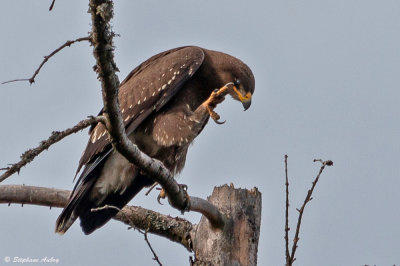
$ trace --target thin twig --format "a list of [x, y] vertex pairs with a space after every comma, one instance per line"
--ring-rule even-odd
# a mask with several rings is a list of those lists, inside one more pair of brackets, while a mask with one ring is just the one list
[[17, 172], [19, 173], [20, 169], [24, 166], [29, 163], [42, 152], [50, 147], [50, 146], [66, 137], [83, 129], [95, 123], [104, 122], [105, 118], [102, 116], [93, 117], [93, 116], [81, 121], [77, 124], [71, 128], [67, 129], [63, 131], [53, 131], [48, 139], [40, 142], [39, 146], [35, 148], [30, 149], [26, 151], [19, 157], [22, 159], [18, 162], [10, 166], [5, 168], [1, 168], [0, 170], [5, 170], [7, 171], [0, 176], [0, 182], [1, 182], [13, 174]]
[[111, 205], [105, 205], [100, 207], [94, 208], [91, 209], [91, 212], [102, 211], [100, 210], [110, 209], [114, 209], [123, 214], [125, 218], [129, 220], [131, 222], [129, 223], [131, 227], [143, 233], [141, 230], [142, 229], [137, 228], [136, 226], [130, 217], [126, 214], [119, 208], [115, 206]]
[[53, 8], [55, 3], [55, 0], [53, 0], [49, 8], [49, 11], [52, 11]]
[[332, 166], [333, 162], [330, 160], [324, 161], [320, 159], [314, 159], [314, 163], [318, 161], [322, 163], [322, 165], [318, 174], [315, 179], [312, 183], [311, 189], [309, 189], [303, 204], [300, 209], [297, 209], [299, 213], [296, 230], [293, 242], [292, 250], [290, 258], [290, 265], [292, 265], [295, 260], [295, 253], [297, 248], [297, 244], [299, 240], [299, 235], [301, 224], [302, 217], [304, 212], [304, 210], [308, 202], [312, 200], [312, 194], [315, 187], [326, 165], [327, 166]]
[[154, 183], [148, 190], [145, 194], [147, 197], [153, 189], [158, 185], [158, 183]]
[[152, 259], [154, 260], [161, 266], [162, 266], [162, 264], [159, 259], [157, 255], [151, 245], [147, 237], [148, 229], [147, 229], [144, 231], [136, 227], [134, 221], [125, 213], [119, 208], [115, 206], [109, 205], [104, 205], [104, 206], [96, 208], [92, 208], [91, 211], [93, 212], [106, 209], [113, 209], [117, 210], [125, 216], [125, 218], [129, 220], [130, 222], [131, 227], [135, 229], [140, 233], [144, 235], [144, 239], [150, 249], [152, 253], [154, 258]]
[[146, 242], [152, 253], [154, 258], [152, 259], [154, 260], [161, 266], [162, 266], [162, 264], [159, 259], [157, 255], [151, 245], [148, 239], [147, 234], [148, 231], [147, 230], [142, 234], [144, 235], [144, 239]]
[[289, 227], [289, 190], [288, 171], [288, 167], [287, 163], [288, 155], [285, 155], [285, 168], [286, 184], [285, 182], [286, 188], [286, 198], [285, 217], [285, 239], [286, 259], [286, 266], [290, 266], [292, 264], [290, 255], [289, 250], [289, 236], [288, 236], [290, 228]]
[[[47, 56], [44, 56], [44, 60], [42, 62], [36, 70], [31, 78], [17, 79], [7, 81], [2, 83], [3, 84], [20, 81], [29, 81], [30, 84], [34, 83], [35, 81], [36, 76], [40, 73], [39, 72], [45, 63], [53, 56], [64, 48], [68, 46], [68, 47], [77, 42], [86, 41], [90, 41], [91, 39], [91, 37], [87, 36], [88, 37], [84, 37], [73, 40], [69, 40], [64, 43], [64, 44], [55, 50]], [[53, 2], [51, 8], [52, 8], [54, 1]]]

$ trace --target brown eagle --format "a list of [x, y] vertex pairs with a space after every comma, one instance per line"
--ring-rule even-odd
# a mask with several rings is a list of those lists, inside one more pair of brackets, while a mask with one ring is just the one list
[[[210, 115], [217, 123], [220, 117], [213, 110], [224, 98], [227, 93], [243, 104], [245, 110], [249, 108], [255, 87], [254, 77], [249, 67], [237, 58], [224, 53], [191, 46], [173, 49], [160, 53], [148, 59], [133, 70], [119, 86], [119, 101], [126, 132], [130, 139], [146, 154], [161, 161], [173, 174], [179, 173], [184, 166], [188, 147], [208, 122]], [[99, 122], [89, 130], [90, 137], [86, 148], [80, 160], [77, 172], [84, 168], [72, 192], [68, 203], [58, 218], [56, 224], [56, 233], [64, 234], [79, 216], [84, 234], [89, 234], [106, 223], [118, 212], [111, 208], [94, 211], [90, 209], [108, 205], [123, 208], [142, 188], [153, 185], [154, 181], [138, 168], [113, 149], [106, 128]]]

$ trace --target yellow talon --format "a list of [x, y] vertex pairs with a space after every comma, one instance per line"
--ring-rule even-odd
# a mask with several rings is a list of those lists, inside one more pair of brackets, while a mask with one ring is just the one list
[[220, 120], [219, 122], [220, 117], [214, 110], [215, 107], [225, 99], [225, 96], [228, 92], [229, 86], [228, 88], [229, 83], [218, 89], [217, 89], [211, 93], [210, 97], [203, 103], [210, 116], [217, 124], [221, 124], [225, 123], [225, 121], [221, 122]]

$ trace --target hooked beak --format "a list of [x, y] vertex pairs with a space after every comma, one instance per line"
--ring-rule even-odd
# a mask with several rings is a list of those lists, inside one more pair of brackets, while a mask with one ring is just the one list
[[226, 89], [228, 85], [234, 85], [232, 87], [234, 92], [235, 93], [236, 93], [238, 99], [241, 101], [245, 111], [251, 106], [251, 102], [252, 94], [251, 92], [247, 92], [245, 96], [242, 95], [242, 94], [235, 85], [232, 84], [234, 83], [232, 82], [229, 83], [225, 85]]
[[240, 99], [244, 108], [244, 112], [245, 111], [251, 106], [251, 93], [247, 93], [245, 97], [241, 98]]
[[249, 91], [244, 97], [241, 93], [237, 88], [236, 86], [233, 86], [233, 89], [237, 95], [240, 101], [241, 101], [245, 112], [251, 105], [251, 101], [252, 95]]

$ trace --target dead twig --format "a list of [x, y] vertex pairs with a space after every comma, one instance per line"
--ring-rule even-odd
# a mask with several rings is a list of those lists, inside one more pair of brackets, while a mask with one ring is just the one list
[[154, 258], [152, 259], [154, 260], [161, 266], [162, 266], [162, 264], [159, 259], [157, 255], [151, 245], [148, 239], [147, 234], [148, 231], [147, 230], [144, 232], [142, 232], [144, 236], [144, 240], [145, 240], [152, 253]]
[[158, 185], [158, 183], [154, 183], [148, 190], [145, 194], [147, 197], [153, 189]]
[[105, 118], [102, 116], [93, 117], [93, 116], [81, 121], [77, 124], [71, 128], [67, 129], [63, 131], [53, 131], [50, 137], [46, 140], [41, 141], [39, 145], [35, 148], [30, 149], [24, 152], [20, 157], [20, 161], [10, 166], [5, 168], [1, 168], [0, 170], [5, 170], [7, 171], [0, 176], [0, 182], [1, 182], [16, 172], [20, 173], [19, 172], [22, 167], [29, 163], [42, 152], [50, 147], [50, 146], [66, 137], [83, 129], [95, 123], [104, 122]]
[[[73, 40], [69, 40], [67, 41], [61, 46], [48, 55], [43, 57], [45, 58], [44, 59], [37, 69], [35, 71], [32, 77], [31, 78], [17, 79], [7, 81], [1, 83], [4, 84], [14, 82], [23, 81], [27, 81], [31, 84], [35, 82], [35, 79], [36, 77], [39, 73], [44, 64], [53, 56], [64, 48], [68, 46], [68, 47], [77, 42], [86, 41], [91, 41], [91, 37], [87, 36], [88, 37], [84, 37]], [[51, 8], [53, 7], [54, 1], [50, 7]]]
[[[312, 194], [321, 175], [326, 166], [332, 166], [333, 162], [330, 160], [324, 161], [321, 159], [315, 159], [312, 161], [317, 162], [317, 161], [322, 163], [322, 165], [318, 174], [312, 183], [311, 187], [308, 191], [305, 199], [301, 208], [296, 210], [299, 212], [295, 235], [293, 239], [293, 243], [291, 253], [289, 258], [286, 258], [286, 265], [291, 266], [295, 260], [296, 260], [295, 255], [298, 245], [300, 228], [301, 226], [302, 217], [304, 213], [304, 210], [308, 202], [312, 201]], [[287, 166], [287, 156], [285, 156], [285, 166]], [[288, 196], [288, 185], [289, 185], [287, 180], [287, 198]], [[288, 197], [287, 199], [287, 206], [288, 204]], [[285, 168], [287, 174], [287, 167], [286, 169]], [[287, 175], [286, 173], [286, 177], [287, 179]], [[285, 234], [285, 238], [286, 240], [286, 236]], [[285, 230], [286, 232], [286, 227]], [[287, 257], [287, 252], [286, 255]]]
[[53, 0], [49, 8], [49, 11], [52, 11], [53, 8], [55, 3], [55, 0]]
[[104, 205], [104, 206], [96, 208], [91, 209], [92, 212], [107, 209], [114, 209], [119, 211], [129, 222], [130, 226], [136, 230], [140, 233], [144, 235], [144, 239], [147, 244], [153, 255], [153, 260], [154, 260], [161, 266], [162, 266], [162, 264], [159, 259], [157, 255], [151, 245], [151, 244], [148, 239], [147, 235], [148, 231], [148, 229], [147, 229], [144, 231], [136, 227], [134, 221], [125, 213], [119, 208], [115, 206], [109, 205]]
[[286, 180], [285, 184], [286, 188], [286, 198], [285, 217], [285, 240], [286, 260], [286, 265], [288, 266], [292, 264], [289, 249], [289, 229], [290, 231], [289, 224], [289, 189], [288, 172], [288, 168], [287, 163], [288, 155], [285, 155], [285, 172]]

